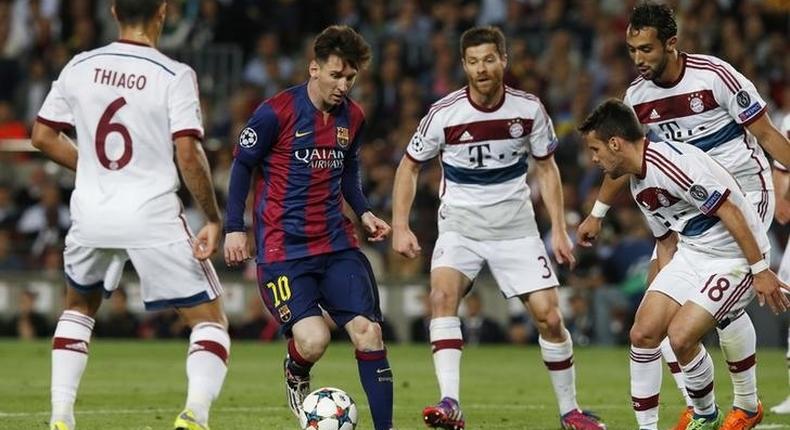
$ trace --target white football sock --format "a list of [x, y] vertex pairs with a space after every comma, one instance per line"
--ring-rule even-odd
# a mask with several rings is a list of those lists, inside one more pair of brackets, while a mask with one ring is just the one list
[[189, 350], [186, 365], [188, 380], [188, 394], [186, 402], [186, 408], [194, 411], [196, 420], [202, 424], [207, 424], [210, 405], [219, 395], [226, 375], [230, 346], [230, 338], [225, 328], [218, 324], [212, 323], [200, 323], [195, 326], [191, 332]]
[[442, 317], [432, 319], [429, 327], [435, 371], [442, 398], [447, 397], [460, 401], [460, 366], [463, 344], [460, 320], [458, 317]]

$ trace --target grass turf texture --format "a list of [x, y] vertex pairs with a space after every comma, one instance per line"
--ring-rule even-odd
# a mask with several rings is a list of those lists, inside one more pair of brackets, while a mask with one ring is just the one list
[[[170, 429], [174, 418], [182, 409], [186, 391], [184, 361], [187, 342], [120, 342], [101, 339], [92, 342], [89, 362], [79, 391], [76, 414], [79, 430], [106, 429], [121, 430]], [[467, 347], [464, 351], [462, 366], [462, 401], [469, 429], [559, 429], [555, 398], [538, 347], [498, 347]], [[286, 407], [281, 368], [285, 345], [235, 342], [232, 349], [229, 373], [221, 396], [212, 409], [211, 424], [213, 430], [298, 429], [297, 422]], [[0, 340], [0, 430], [45, 430], [49, 414], [50, 347], [48, 342], [27, 343]], [[628, 353], [626, 349], [578, 348], [575, 355], [578, 398], [582, 406], [598, 413], [612, 430], [636, 428], [629, 397]], [[395, 415], [398, 430], [422, 429], [421, 412], [423, 407], [438, 400], [438, 390], [428, 345], [396, 346], [389, 347], [389, 357], [395, 376]], [[344, 389], [355, 399], [360, 409], [359, 430], [372, 429], [366, 398], [358, 380], [356, 364], [350, 344], [334, 343], [313, 372], [313, 387], [334, 386]], [[758, 351], [758, 372], [760, 395], [766, 408], [766, 416], [760, 429], [790, 429], [790, 417], [769, 414], [768, 408], [784, 398], [788, 391], [784, 351], [772, 349]], [[665, 370], [661, 400], [663, 429], [673, 424], [683, 405], [670, 374]], [[720, 353], [711, 346], [716, 368], [716, 390], [719, 406], [729, 411], [732, 398], [730, 381]]]

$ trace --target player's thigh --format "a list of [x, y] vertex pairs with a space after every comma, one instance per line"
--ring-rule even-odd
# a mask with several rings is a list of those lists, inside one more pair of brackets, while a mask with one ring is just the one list
[[[469, 284], [476, 278], [486, 260], [487, 247], [484, 242], [466, 237], [455, 232], [442, 232], [439, 236], [434, 247], [431, 264], [432, 280], [432, 287], [433, 289], [434, 279], [433, 273], [441, 269], [448, 268], [460, 273], [467, 279]], [[442, 285], [447, 284], [454, 285], [455, 278], [449, 275], [447, 280], [438, 277], [437, 281]]]
[[549, 324], [560, 322], [555, 320], [560, 316], [559, 309], [559, 301], [557, 289], [553, 287], [539, 290], [529, 293], [521, 295], [520, 298], [529, 311], [534, 320], [540, 323]]
[[285, 334], [290, 334], [294, 324], [303, 319], [323, 315], [319, 306], [320, 294], [318, 280], [322, 274], [324, 257], [317, 256], [279, 262], [259, 264], [257, 270], [258, 289], [264, 303], [270, 312], [279, 322]]
[[228, 322], [224, 312], [222, 298], [218, 297], [211, 301], [198, 304], [194, 306], [177, 308], [180, 315], [188, 326], [193, 327], [198, 324], [205, 323], [213, 323], [218, 324], [227, 329]]
[[128, 258], [127, 253], [121, 249], [115, 249], [97, 248], [78, 245], [67, 237], [63, 254], [65, 277], [70, 287], [82, 293], [89, 293], [98, 290], [112, 291], [116, 288], [122, 275], [123, 268]]
[[540, 237], [529, 236], [522, 238], [509, 240], [487, 241], [489, 251], [486, 257], [491, 272], [505, 297], [510, 298], [523, 295], [558, 286], [558, 282], [555, 271]]
[[319, 282], [319, 288], [321, 296], [320, 303], [334, 321], [338, 327], [344, 327], [353, 319], [358, 316], [362, 316], [373, 322], [378, 322], [382, 320], [377, 284], [370, 265], [364, 254], [356, 248], [332, 253], [327, 256], [326, 272]]
[[704, 336], [716, 326], [717, 322], [708, 311], [693, 301], [689, 300], [678, 311], [669, 326], [668, 333], [673, 350], [680, 351], [687, 351], [691, 349], [701, 341]]
[[170, 244], [147, 248], [131, 248], [126, 251], [140, 278], [142, 296], [146, 310], [156, 310], [170, 308], [185, 308], [192, 307], [215, 300], [222, 295], [222, 288], [213, 265], [210, 261], [200, 261], [194, 257], [190, 243], [187, 238]]

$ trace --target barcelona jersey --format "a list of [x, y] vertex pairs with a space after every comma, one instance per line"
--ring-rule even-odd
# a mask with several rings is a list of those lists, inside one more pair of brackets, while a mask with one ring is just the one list
[[328, 112], [319, 111], [308, 98], [306, 83], [286, 90], [267, 100], [258, 107], [240, 134], [234, 153], [234, 162], [232, 167], [225, 228], [226, 232], [245, 231], [243, 216], [252, 173], [259, 172], [254, 188], [253, 218], [258, 263], [278, 262], [329, 253], [359, 247], [352, 222], [342, 213], [344, 198], [359, 217], [370, 208], [362, 191], [358, 161], [361, 128], [364, 122], [364, 115], [359, 105], [347, 98]]

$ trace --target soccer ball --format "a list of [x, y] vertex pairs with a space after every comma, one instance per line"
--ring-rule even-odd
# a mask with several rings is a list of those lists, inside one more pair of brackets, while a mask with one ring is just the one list
[[356, 405], [349, 395], [339, 388], [325, 387], [314, 391], [305, 398], [299, 418], [301, 429], [306, 430], [355, 430], [358, 415]]

